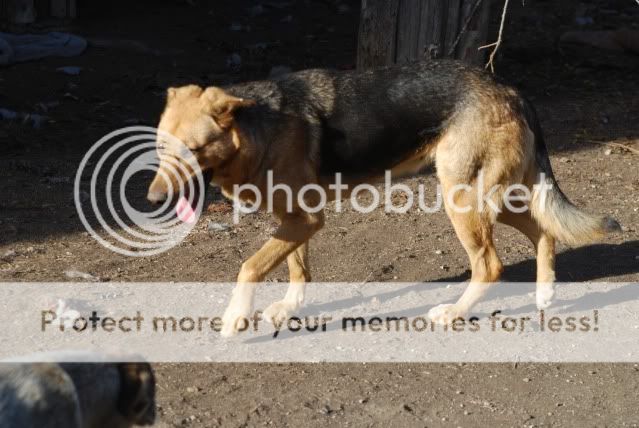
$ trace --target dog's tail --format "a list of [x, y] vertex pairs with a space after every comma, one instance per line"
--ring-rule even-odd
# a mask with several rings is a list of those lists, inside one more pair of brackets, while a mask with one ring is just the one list
[[619, 223], [611, 217], [590, 214], [581, 210], [572, 203], [560, 189], [554, 176], [540, 126], [534, 108], [525, 100], [524, 105], [525, 109], [524, 113], [527, 121], [534, 135], [535, 155], [537, 174], [530, 207], [532, 216], [544, 231], [563, 243], [573, 246], [583, 245], [595, 242], [601, 239], [608, 233], [622, 230]]

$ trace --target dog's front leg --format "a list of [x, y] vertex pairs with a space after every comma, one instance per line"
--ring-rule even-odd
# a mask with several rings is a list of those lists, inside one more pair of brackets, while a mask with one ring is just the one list
[[259, 250], [242, 265], [232, 297], [223, 317], [223, 325], [221, 334], [226, 337], [234, 335], [248, 326], [248, 318], [252, 310], [254, 294], [257, 283], [261, 282], [267, 274], [285, 259], [301, 245], [307, 242], [313, 234], [323, 226], [324, 215], [320, 212], [312, 214], [308, 213], [288, 214], [282, 218], [282, 222], [272, 238]]
[[293, 252], [288, 256], [287, 261], [290, 279], [290, 284], [283, 300], [275, 302], [266, 308], [263, 314], [265, 320], [271, 323], [278, 329], [292, 316], [297, 313], [304, 301], [306, 283], [311, 281], [309, 261], [308, 260], [308, 241], [301, 245]]

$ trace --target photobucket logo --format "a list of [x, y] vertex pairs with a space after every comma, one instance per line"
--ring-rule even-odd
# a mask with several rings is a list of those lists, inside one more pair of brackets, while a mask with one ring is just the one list
[[[329, 200], [334, 200], [335, 212], [343, 212], [343, 200], [350, 196], [350, 205], [355, 212], [367, 214], [382, 206], [386, 213], [406, 213], [416, 206], [424, 213], [434, 213], [439, 211], [446, 205], [455, 213], [483, 212], [488, 209], [497, 214], [501, 213], [504, 208], [513, 213], [522, 213], [530, 210], [530, 205], [534, 200], [539, 206], [539, 213], [544, 211], [547, 197], [552, 185], [544, 173], [539, 174], [537, 183], [530, 188], [523, 184], [517, 183], [506, 186], [500, 185], [486, 186], [484, 172], [480, 171], [472, 184], [461, 183], [450, 187], [445, 193], [439, 183], [434, 190], [430, 189], [431, 197], [427, 196], [427, 190], [421, 182], [416, 192], [404, 183], [392, 183], [391, 171], [385, 171], [382, 193], [377, 187], [367, 183], [359, 184], [351, 188], [343, 182], [342, 173], [335, 173], [335, 181], [324, 187], [317, 184], [305, 184], [296, 194], [291, 187], [284, 183], [274, 183], [273, 171], [268, 170], [265, 196], [258, 186], [248, 183], [233, 186], [234, 207], [233, 214], [234, 223], [239, 223], [241, 215], [253, 213], [264, 207], [267, 212], [274, 212], [274, 200], [282, 201], [281, 197], [275, 198], [276, 193], [281, 192], [285, 198], [285, 213], [291, 213], [300, 210], [310, 213], [317, 213], [324, 208]], [[393, 197], [399, 194], [404, 195], [404, 200], [400, 205], [393, 203]], [[363, 203], [359, 200], [359, 196], [365, 193], [370, 196], [370, 201]], [[329, 192], [333, 197], [329, 198]]]
[[[180, 243], [193, 228], [202, 211], [204, 182], [202, 172], [197, 161], [191, 152], [178, 138], [152, 127], [134, 126], [117, 130], [103, 137], [92, 146], [82, 159], [75, 177], [74, 190], [75, 207], [82, 223], [91, 236], [108, 249], [127, 256], [151, 256], [167, 250]], [[152, 173], [160, 175], [168, 185], [167, 199], [156, 209], [149, 211], [134, 207], [134, 203], [148, 207], [143, 196], [133, 196], [133, 205], [129, 199], [128, 194], [149, 184], [146, 180], [131, 180], [134, 176]], [[189, 204], [193, 209], [186, 218], [178, 216], [174, 207], [181, 204]], [[158, 155], [156, 148], [156, 139], [161, 139], [164, 145], [172, 147], [170, 155]]]

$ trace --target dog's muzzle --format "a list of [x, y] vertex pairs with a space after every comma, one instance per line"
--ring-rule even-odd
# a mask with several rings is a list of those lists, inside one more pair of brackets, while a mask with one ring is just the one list
[[163, 202], [166, 201], [166, 200], [168, 196], [166, 192], [157, 191], [149, 190], [147, 194], [147, 199], [150, 203], [154, 204], [158, 204]]

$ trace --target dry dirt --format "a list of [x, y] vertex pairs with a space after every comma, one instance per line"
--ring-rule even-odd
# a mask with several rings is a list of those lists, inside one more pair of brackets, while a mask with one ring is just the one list
[[[0, 107], [48, 115], [49, 120], [38, 130], [21, 123], [0, 122], [2, 198], [0, 202], [0, 256], [1, 281], [67, 281], [63, 271], [74, 269], [114, 281], [233, 281], [243, 259], [258, 248], [276, 224], [267, 215], [248, 216], [228, 233], [208, 233], [207, 221], [232, 222], [218, 197], [186, 241], [169, 252], [145, 259], [120, 256], [103, 248], [85, 233], [73, 208], [72, 181], [80, 158], [92, 143], [111, 130], [133, 123], [154, 125], [161, 110], [165, 87], [182, 83], [219, 84], [265, 77], [272, 66], [283, 65], [296, 69], [324, 66], [351, 68], [354, 61], [359, 2], [336, 3], [328, 1], [266, 2], [261, 13], [251, 17], [252, 1], [195, 2], [129, 2], [105, 2], [104, 9], [89, 10], [75, 25], [63, 28], [91, 38], [137, 40], [162, 54], [132, 51], [126, 41], [110, 48], [90, 47], [82, 57], [46, 60], [9, 67], [0, 73]], [[280, 365], [236, 364], [157, 364], [159, 421], [168, 426], [313, 426], [317, 425], [388, 426], [628, 426], [638, 425], [639, 366], [625, 365], [399, 364], [292, 364]], [[514, 3], [497, 71], [528, 94], [538, 109], [550, 150], [553, 167], [562, 187], [573, 201], [591, 211], [614, 215], [625, 230], [598, 245], [577, 249], [560, 247], [556, 262], [559, 281], [639, 281], [639, 156], [620, 148], [590, 142], [614, 141], [639, 148], [639, 56], [558, 45], [560, 33], [575, 26], [575, 1]], [[329, 214], [326, 227], [312, 242], [311, 257], [314, 281], [462, 281], [468, 278], [467, 258], [444, 214], [389, 215], [380, 210], [365, 216], [355, 213]], [[504, 278], [513, 281], [534, 281], [534, 254], [527, 240], [503, 226], [497, 232], [497, 245], [506, 267]], [[637, 27], [639, 8], [634, 2], [592, 1], [596, 9], [585, 11], [596, 20], [593, 28]], [[225, 59], [235, 52], [243, 58], [240, 70], [228, 70]], [[82, 66], [80, 76], [72, 77], [56, 71], [58, 66]], [[435, 187], [433, 176], [408, 179], [407, 184]], [[282, 267], [269, 276], [269, 280], [286, 281], [286, 272]], [[131, 193], [142, 200], [146, 183], [142, 179]], [[232, 22], [243, 26], [243, 31], [231, 31]]]

